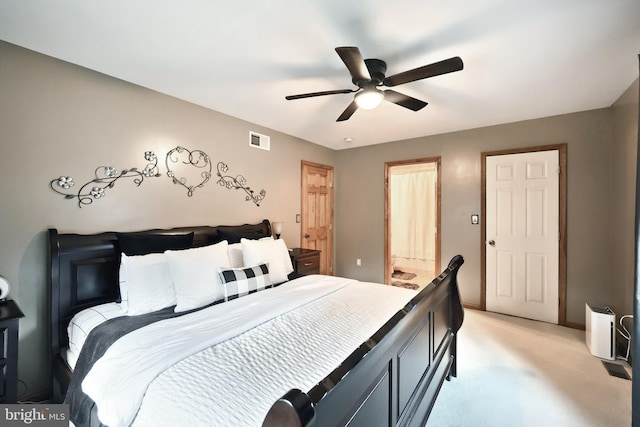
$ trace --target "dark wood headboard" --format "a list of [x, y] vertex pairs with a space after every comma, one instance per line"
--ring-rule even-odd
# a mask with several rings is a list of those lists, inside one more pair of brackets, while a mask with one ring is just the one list
[[[59, 357], [61, 348], [68, 346], [67, 327], [72, 317], [78, 312], [91, 306], [120, 300], [118, 271], [120, 262], [120, 250], [115, 232], [109, 232], [87, 235], [82, 234], [58, 233], [57, 229], [49, 229], [49, 264], [50, 316], [51, 349], [54, 360]], [[271, 236], [271, 225], [267, 219], [258, 224], [248, 224], [236, 226], [201, 226], [146, 230], [138, 233], [153, 235], [174, 235], [194, 232], [193, 247], [205, 246], [219, 242], [218, 230], [222, 229], [235, 234], [250, 234], [261, 233], [265, 236]]]

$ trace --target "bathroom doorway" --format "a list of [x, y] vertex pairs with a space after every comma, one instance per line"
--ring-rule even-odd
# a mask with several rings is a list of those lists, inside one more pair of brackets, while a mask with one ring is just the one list
[[429, 284], [440, 270], [440, 157], [390, 162], [385, 163], [385, 283], [397, 286], [418, 290]]

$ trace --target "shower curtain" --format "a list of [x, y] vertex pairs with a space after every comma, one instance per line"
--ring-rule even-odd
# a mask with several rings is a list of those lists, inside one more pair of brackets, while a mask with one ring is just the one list
[[392, 256], [402, 258], [424, 260], [435, 260], [435, 247], [436, 219], [434, 214], [436, 201], [437, 175], [435, 168], [429, 164], [393, 167], [390, 175], [391, 203], [392, 208], [391, 217], [392, 232], [391, 245]]

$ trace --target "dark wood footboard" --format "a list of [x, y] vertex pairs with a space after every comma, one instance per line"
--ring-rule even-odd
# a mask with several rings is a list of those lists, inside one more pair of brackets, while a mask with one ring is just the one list
[[263, 427], [324, 426], [421, 426], [425, 425], [439, 391], [445, 379], [456, 377], [456, 334], [462, 324], [464, 314], [458, 290], [457, 273], [464, 260], [459, 254], [452, 259], [445, 271], [435, 279], [390, 320], [372, 337], [351, 354], [339, 367], [307, 393], [295, 389], [288, 392], [272, 406], [263, 423]]

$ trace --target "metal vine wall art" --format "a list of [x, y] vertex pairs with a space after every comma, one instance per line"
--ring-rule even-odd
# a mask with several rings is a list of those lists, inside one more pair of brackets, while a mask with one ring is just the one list
[[246, 194], [245, 200], [254, 202], [259, 207], [261, 202], [265, 197], [267, 192], [263, 189], [256, 195], [250, 187], [246, 185], [246, 180], [244, 176], [240, 175], [233, 177], [229, 175], [225, 175], [228, 171], [228, 165], [222, 162], [218, 162], [217, 167], [217, 176], [219, 177], [218, 184], [229, 189], [237, 189], [243, 190]]
[[78, 206], [89, 205], [95, 200], [103, 198], [106, 194], [107, 190], [113, 188], [118, 180], [126, 178], [132, 179], [136, 186], [140, 186], [145, 178], [156, 177], [160, 176], [157, 157], [153, 151], [146, 151], [143, 156], [148, 163], [141, 172], [138, 168], [125, 169], [120, 171], [111, 166], [100, 166], [94, 170], [95, 178], [82, 185], [77, 192], [67, 192], [76, 185], [71, 176], [61, 176], [51, 181], [50, 186], [52, 190], [68, 199], [77, 199]]
[[[80, 208], [106, 196], [108, 190], [113, 188], [118, 180], [127, 178], [132, 180], [136, 186], [140, 186], [145, 178], [160, 177], [157, 155], [152, 151], [146, 151], [143, 156], [148, 163], [141, 171], [137, 168], [124, 169], [119, 172], [114, 166], [100, 166], [94, 170], [95, 178], [82, 185], [76, 193], [70, 189], [75, 186], [75, 182], [71, 176], [61, 176], [50, 181], [50, 186], [53, 191], [62, 195], [66, 199], [76, 199]], [[202, 188], [210, 179], [212, 175], [212, 165], [210, 157], [204, 152], [200, 150], [191, 150], [178, 146], [168, 152], [165, 161], [167, 169], [167, 176], [171, 178], [172, 182], [185, 188], [189, 197], [193, 196], [194, 191], [198, 188]], [[242, 175], [231, 176], [227, 174], [229, 167], [225, 162], [218, 162], [217, 167], [218, 184], [228, 189], [241, 190], [245, 192], [245, 201], [251, 201], [258, 207], [266, 195], [266, 190], [261, 190], [256, 194], [252, 188], [247, 185], [246, 178]], [[198, 173], [196, 182], [190, 182], [187, 177], [193, 175], [192, 167]]]
[[[186, 188], [188, 196], [191, 197], [196, 188], [202, 188], [211, 177], [212, 166], [208, 155], [200, 150], [189, 150], [183, 147], [178, 146], [167, 153], [166, 158], [167, 175], [171, 178], [174, 184], [180, 185]], [[178, 178], [176, 175], [176, 171], [172, 169], [171, 164], [175, 164], [180, 162], [184, 165], [192, 166], [199, 169], [205, 169], [200, 173], [201, 181], [194, 185], [189, 184], [186, 177], [183, 176]], [[189, 172], [185, 168], [184, 172]]]

